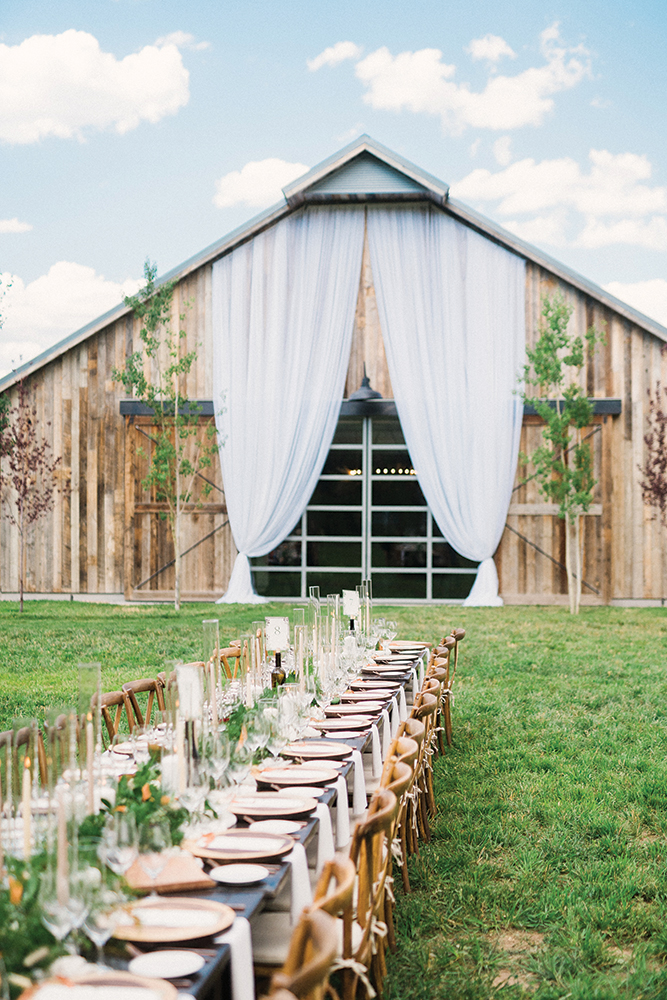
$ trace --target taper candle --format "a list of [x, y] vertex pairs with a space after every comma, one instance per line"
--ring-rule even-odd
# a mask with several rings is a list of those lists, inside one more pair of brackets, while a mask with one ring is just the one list
[[23, 828], [23, 840], [24, 860], [28, 860], [31, 854], [31, 795], [32, 787], [30, 767], [31, 762], [30, 757], [26, 755], [24, 759], [24, 767], [22, 783], [22, 806]]
[[60, 905], [66, 905], [69, 899], [67, 821], [63, 790], [58, 796], [57, 819], [57, 897]]
[[87, 792], [87, 811], [89, 815], [95, 813], [94, 800], [94, 730], [92, 718], [92, 714], [88, 712], [86, 727], [86, 744], [87, 766], [88, 785]]

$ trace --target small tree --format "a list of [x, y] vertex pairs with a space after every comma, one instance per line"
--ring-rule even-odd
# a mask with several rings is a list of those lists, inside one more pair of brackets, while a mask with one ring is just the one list
[[[172, 304], [176, 281], [156, 285], [157, 267], [148, 260], [144, 264], [145, 285], [136, 296], [125, 298], [125, 303], [141, 321], [140, 336], [143, 348], [129, 356], [123, 369], [114, 369], [113, 378], [121, 383], [126, 390], [151, 408], [153, 416], [152, 448], [150, 454], [140, 447], [139, 453], [149, 461], [148, 473], [142, 483], [143, 489], [155, 491], [156, 501], [166, 503], [167, 511], [160, 515], [168, 521], [174, 549], [175, 571], [174, 606], [178, 611], [181, 600], [181, 520], [186, 504], [192, 504], [195, 482], [204, 468], [209, 468], [217, 449], [215, 424], [209, 420], [202, 437], [199, 424], [201, 408], [180, 392], [180, 381], [190, 370], [196, 356], [196, 350], [181, 354], [181, 341], [187, 336], [183, 329], [173, 330]], [[212, 487], [202, 476], [202, 494], [207, 497]], [[179, 315], [179, 322], [183, 322], [185, 315]]]
[[653, 507], [663, 526], [667, 527], [667, 412], [663, 398], [663, 393], [667, 396], [667, 389], [662, 389], [661, 382], [657, 381], [654, 394], [648, 389], [649, 404], [648, 421], [648, 429], [644, 437], [646, 448], [646, 460], [644, 465], [638, 467], [642, 477], [640, 484], [644, 503]]
[[589, 329], [584, 338], [569, 334], [567, 330], [572, 310], [561, 294], [543, 298], [539, 337], [533, 350], [527, 350], [528, 361], [524, 369], [524, 384], [541, 390], [539, 396], [530, 395], [524, 388], [522, 397], [544, 421], [543, 442], [530, 456], [521, 455], [523, 462], [532, 463], [541, 493], [558, 506], [558, 514], [565, 521], [566, 543], [566, 566], [570, 611], [578, 614], [581, 594], [583, 556], [580, 518], [591, 506], [596, 481], [593, 477], [590, 443], [581, 440], [581, 430], [592, 422], [593, 408], [577, 380], [585, 361], [585, 341], [591, 349], [604, 337], [594, 328]]
[[2, 488], [2, 498], [6, 503], [6, 517], [19, 531], [19, 578], [20, 612], [24, 611], [24, 594], [26, 571], [26, 547], [27, 533], [30, 526], [53, 509], [57, 485], [56, 472], [61, 459], [51, 457], [51, 447], [47, 440], [39, 436], [36, 404], [32, 401], [22, 379], [18, 385], [18, 402], [16, 407], [9, 408], [4, 405], [0, 408], [0, 482]]

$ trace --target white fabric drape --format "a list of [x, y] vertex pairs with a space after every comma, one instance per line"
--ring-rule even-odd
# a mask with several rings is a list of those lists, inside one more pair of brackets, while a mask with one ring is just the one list
[[212, 291], [213, 339], [213, 384], [217, 426], [220, 436], [220, 459], [231, 531], [239, 552], [226, 593], [218, 603], [256, 603], [263, 600], [253, 590], [249, 558], [264, 555], [277, 546], [293, 528], [311, 496], [329, 450], [338, 417], [349, 358], [364, 237], [363, 208], [315, 207], [293, 214], [213, 264]]
[[467, 559], [481, 562], [475, 584], [465, 604], [502, 605], [493, 555], [501, 537], [508, 510], [518, 454], [523, 404], [515, 393], [525, 351], [524, 287], [525, 261], [431, 206], [396, 208], [368, 206], [368, 236], [376, 293], [390, 376], [403, 432], [423, 493], [446, 540]]

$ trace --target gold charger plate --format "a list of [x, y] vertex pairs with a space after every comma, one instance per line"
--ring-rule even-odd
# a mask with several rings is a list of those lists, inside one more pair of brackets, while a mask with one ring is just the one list
[[238, 817], [248, 817], [252, 819], [275, 818], [295, 819], [308, 817], [315, 809], [317, 804], [314, 799], [307, 797], [300, 797], [288, 798], [271, 791], [259, 791], [252, 795], [246, 795], [238, 797], [227, 804], [227, 810]]
[[[230, 927], [236, 917], [234, 911], [224, 904], [211, 900], [172, 896], [168, 898], [156, 897], [144, 898], [124, 908], [129, 917], [129, 922], [115, 927], [113, 936], [119, 940], [156, 943], [182, 941], [209, 937], [221, 933]], [[201, 917], [197, 923], [197, 914]]]
[[255, 768], [252, 773], [258, 787], [265, 786], [279, 787], [314, 786], [322, 786], [337, 780], [338, 772], [331, 769], [311, 763], [307, 764], [288, 765], [282, 768], [272, 768], [262, 771]]
[[[262, 833], [246, 830], [233, 830], [228, 833], [198, 840], [185, 841], [183, 846], [195, 856], [223, 862], [262, 861], [280, 858], [291, 851], [295, 845], [293, 839], [285, 835]], [[314, 809], [316, 803], [312, 800]]]
[[332, 731], [339, 729], [347, 731], [357, 729], [362, 730], [370, 728], [371, 723], [369, 718], [357, 714], [344, 717], [332, 718], [328, 718], [324, 720], [312, 720], [308, 723], [312, 728], [327, 731]]
[[281, 754], [286, 756], [305, 760], [309, 759], [314, 760], [338, 757], [342, 759], [351, 755], [354, 749], [343, 743], [332, 749], [332, 745], [323, 741], [314, 739], [306, 741], [296, 741], [289, 744], [282, 749]]
[[[170, 983], [162, 979], [144, 977], [121, 971], [108, 970], [103, 972], [93, 972], [86, 975], [71, 977], [67, 979], [56, 977], [50, 978], [31, 987], [21, 994], [20, 1000], [27, 1000], [31, 998], [39, 1000], [40, 991], [49, 986], [56, 985], [62, 989], [69, 987], [86, 986], [112, 988], [119, 991], [118, 996], [122, 1000], [122, 988], [139, 988], [153, 991], [162, 1000], [176, 1000], [179, 991]], [[49, 995], [45, 991], [44, 996]]]

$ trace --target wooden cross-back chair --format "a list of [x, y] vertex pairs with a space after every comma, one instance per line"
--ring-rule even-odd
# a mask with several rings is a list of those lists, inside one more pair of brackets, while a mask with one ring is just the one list
[[432, 739], [435, 727], [440, 696], [437, 681], [431, 679], [426, 681], [418, 697], [418, 701], [412, 709], [411, 717], [424, 724], [425, 732], [420, 751], [416, 785], [418, 790], [417, 817], [419, 831], [426, 841], [430, 841], [431, 837], [428, 816], [435, 813], [435, 805], [430, 758], [432, 751]]
[[220, 662], [221, 668], [225, 673], [228, 679], [236, 677], [239, 668], [242, 651], [241, 642], [240, 641], [231, 643], [229, 647], [224, 648], [220, 650]]
[[[391, 862], [391, 842], [399, 804], [393, 792], [380, 788], [372, 797], [366, 816], [355, 825], [350, 848], [350, 857], [357, 870], [356, 921], [363, 930], [359, 946], [353, 949], [352, 936], [352, 912], [344, 913], [343, 934], [343, 959], [353, 959], [366, 967], [371, 973], [375, 989], [381, 994], [383, 980], [386, 973], [385, 952], [385, 937], [387, 933], [387, 900], [385, 888]], [[345, 1000], [353, 1000], [357, 992], [360, 974], [349, 968], [343, 970], [344, 994]]]
[[436, 722], [437, 728], [437, 737], [438, 747], [440, 754], [444, 754], [445, 748], [443, 737], [443, 733], [446, 729], [445, 722], [445, 705], [450, 693], [449, 684], [449, 657], [437, 657], [429, 667], [426, 674], [426, 680], [435, 678], [440, 686], [440, 695]]
[[[123, 691], [120, 690], [112, 692], [102, 693], [100, 703], [100, 710], [102, 719], [106, 728], [109, 739], [109, 746], [113, 743], [114, 738], [118, 732], [123, 711], [126, 712], [129, 730], [131, 731], [133, 727], [132, 718], [131, 714], [127, 711], [127, 698]], [[91, 707], [95, 707], [97, 699], [97, 695], [93, 695], [91, 702]], [[117, 710], [112, 714], [114, 708]]]
[[335, 919], [321, 909], [305, 909], [292, 934], [287, 957], [282, 968], [273, 975], [268, 996], [275, 1000], [280, 995], [280, 991], [287, 991], [300, 1000], [323, 1000], [330, 972], [338, 951], [338, 937]]
[[[132, 732], [135, 725], [143, 726], [146, 724], [150, 724], [154, 702], [164, 717], [165, 709], [163, 677], [159, 675], [155, 678], [145, 678], [128, 682], [122, 685], [122, 694], [127, 715], [130, 732]], [[145, 715], [141, 709], [137, 696], [141, 693], [148, 693]]]
[[[31, 726], [26, 726], [16, 730], [10, 730], [0, 733], [0, 748], [4, 747], [6, 754], [6, 762], [9, 755], [14, 755], [14, 770], [15, 778], [18, 779], [20, 771], [19, 762], [17, 754], [20, 747], [29, 747], [32, 734]], [[36, 750], [40, 781], [41, 786], [45, 786], [48, 780], [47, 761], [44, 740], [41, 730], [37, 730]], [[20, 794], [20, 785], [14, 789], [14, 794]], [[7, 768], [5, 768], [5, 779], [7, 774]]]
[[[393, 846], [396, 840], [400, 845], [400, 858], [399, 865], [405, 891], [410, 890], [407, 868], [407, 836], [406, 823], [408, 802], [415, 778], [415, 771], [419, 750], [416, 742], [406, 737], [398, 737], [395, 741], [392, 755], [387, 758], [383, 771], [380, 788], [393, 792], [398, 801], [398, 808], [394, 825], [391, 835], [392, 859], [394, 855]], [[387, 907], [389, 935], [388, 939], [391, 950], [395, 952], [395, 938], [393, 929], [392, 908], [389, 903]]]

